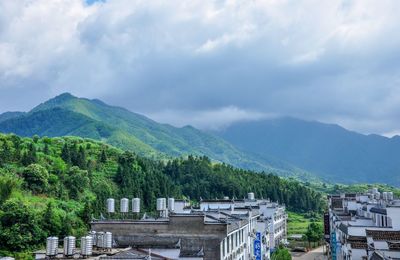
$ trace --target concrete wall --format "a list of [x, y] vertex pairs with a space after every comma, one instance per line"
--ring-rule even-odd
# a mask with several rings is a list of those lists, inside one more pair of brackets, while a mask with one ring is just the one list
[[171, 244], [181, 239], [181, 251], [195, 251], [204, 248], [204, 259], [220, 259], [220, 244], [227, 234], [227, 224], [204, 224], [204, 216], [171, 216], [169, 220], [148, 222], [149, 221], [104, 221], [94, 222], [90, 225], [93, 231], [105, 231], [112, 232], [115, 240], [119, 246], [133, 246], [147, 242], [157, 244], [164, 243]]

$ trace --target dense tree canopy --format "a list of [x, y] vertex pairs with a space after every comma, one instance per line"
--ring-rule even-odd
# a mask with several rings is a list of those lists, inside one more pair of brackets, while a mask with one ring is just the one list
[[206, 157], [190, 157], [165, 161], [156, 161], [144, 158], [130, 152], [125, 152], [99, 142], [74, 137], [54, 138], [41, 137], [23, 138], [13, 135], [0, 135], [0, 250], [22, 251], [39, 246], [45, 242], [45, 237], [52, 235], [60, 236], [71, 235], [79, 236], [85, 233], [92, 217], [98, 218], [105, 210], [105, 202], [107, 198], [138, 197], [142, 199], [143, 210], [150, 212], [155, 211], [155, 198], [160, 197], [190, 198], [193, 202], [203, 198], [219, 198], [226, 196], [241, 198], [251, 191], [257, 196], [266, 198], [286, 204], [289, 209], [301, 212], [322, 210], [321, 195], [295, 181], [283, 179], [274, 175], [237, 169], [228, 165], [212, 162]]

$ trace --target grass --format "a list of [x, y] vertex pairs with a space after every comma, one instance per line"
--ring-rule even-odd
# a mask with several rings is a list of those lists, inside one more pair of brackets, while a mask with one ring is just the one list
[[[300, 234], [302, 235], [306, 233], [308, 225], [313, 219], [303, 214], [296, 213], [292, 212], [288, 212], [288, 236], [295, 234]], [[318, 222], [322, 224], [322, 219], [318, 218]]]

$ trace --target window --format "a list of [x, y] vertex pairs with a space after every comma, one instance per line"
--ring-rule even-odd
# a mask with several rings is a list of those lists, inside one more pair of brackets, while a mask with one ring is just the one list
[[238, 232], [235, 232], [235, 246], [237, 247], [239, 243], [238, 242]]

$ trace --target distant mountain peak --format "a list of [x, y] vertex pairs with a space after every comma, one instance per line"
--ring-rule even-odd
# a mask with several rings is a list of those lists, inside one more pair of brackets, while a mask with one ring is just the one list
[[49, 100], [49, 101], [52, 100], [66, 100], [73, 99], [77, 98], [77, 97], [68, 92], [63, 92], [65, 93], [60, 94]]

